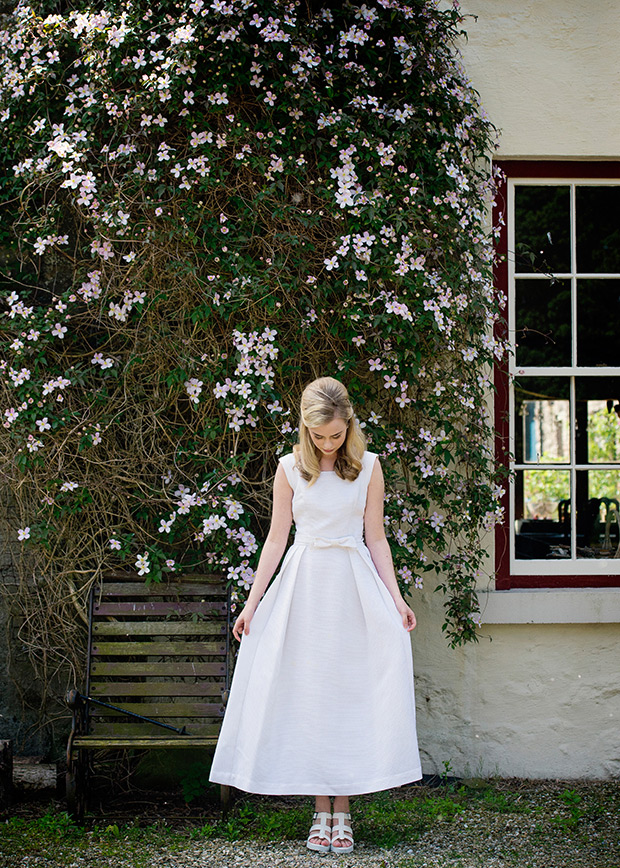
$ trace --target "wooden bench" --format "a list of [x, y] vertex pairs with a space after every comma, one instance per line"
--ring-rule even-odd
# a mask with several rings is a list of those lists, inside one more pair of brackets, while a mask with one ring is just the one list
[[[170, 581], [148, 585], [135, 574], [114, 573], [93, 587], [90, 595], [87, 676], [85, 691], [71, 690], [66, 699], [73, 712], [72, 730], [68, 740], [66, 786], [68, 811], [81, 822], [87, 806], [89, 751], [104, 749], [179, 749], [211, 747], [216, 744], [228, 695], [230, 672], [230, 618], [229, 593], [221, 576], [194, 575], [171, 577]], [[227, 809], [230, 795], [229, 787], [221, 787], [222, 808]]]

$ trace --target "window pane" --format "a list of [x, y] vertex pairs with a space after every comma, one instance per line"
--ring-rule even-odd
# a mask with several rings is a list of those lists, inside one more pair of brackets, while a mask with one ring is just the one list
[[568, 378], [536, 378], [522, 377], [515, 380], [515, 457], [517, 463], [568, 463], [570, 459], [570, 405], [569, 401], [570, 389]]
[[577, 248], [577, 270], [582, 273], [620, 273], [620, 186], [578, 186], [576, 190], [576, 226]]
[[571, 526], [570, 521], [570, 472], [566, 470], [528, 470], [517, 471], [515, 481], [515, 558], [520, 559], [553, 559], [570, 557]]
[[577, 472], [577, 556], [581, 558], [611, 558], [615, 556], [620, 544], [619, 526], [618, 522], [620, 490], [620, 470], [591, 470]]
[[577, 364], [581, 366], [596, 366], [600, 365], [615, 366], [620, 365], [620, 280], [599, 280], [578, 280], [577, 293]]
[[516, 281], [516, 363], [521, 366], [566, 366], [571, 364], [571, 301], [570, 280], [521, 279]]
[[515, 185], [515, 259], [516, 273], [566, 273], [571, 271], [570, 264], [570, 190], [568, 186], [539, 186]]
[[620, 462], [620, 377], [578, 377], [576, 381], [576, 460], [577, 464], [592, 463], [611, 463]]

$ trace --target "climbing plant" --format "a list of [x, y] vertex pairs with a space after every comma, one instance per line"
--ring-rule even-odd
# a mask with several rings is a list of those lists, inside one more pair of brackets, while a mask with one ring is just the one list
[[329, 373], [347, 384], [372, 450], [380, 454], [387, 482], [386, 525], [402, 590], [414, 593], [431, 573], [445, 597], [445, 633], [453, 646], [475, 638], [479, 610], [474, 588], [486, 559], [481, 537], [501, 516], [488, 409], [491, 367], [504, 350], [493, 334], [502, 309], [491, 280], [493, 251], [486, 219], [493, 190], [488, 158], [494, 134], [454, 48], [464, 26], [457, 4], [448, 10], [431, 1], [369, 0], [365, 3], [279, 0], [184, 0], [111, 2], [21, 3], [4, 19], [0, 36], [0, 118], [2, 122], [2, 332], [0, 458], [3, 482], [15, 499], [9, 536], [22, 547], [21, 568], [34, 597], [25, 604], [24, 641], [47, 660], [75, 643], [75, 615], [92, 580], [106, 570], [127, 566], [153, 582], [170, 572], [212, 569], [227, 573], [236, 606], [250, 585], [269, 516], [271, 482], [278, 457], [295, 443], [299, 394], [310, 379]]

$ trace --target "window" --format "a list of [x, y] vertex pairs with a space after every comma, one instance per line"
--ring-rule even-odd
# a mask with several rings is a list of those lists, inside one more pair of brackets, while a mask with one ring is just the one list
[[497, 268], [497, 279], [508, 296], [508, 329], [513, 352], [497, 376], [496, 420], [500, 453], [510, 452], [511, 479], [505, 499], [506, 524], [497, 533], [497, 588], [620, 585], [620, 164], [610, 163], [560, 163], [499, 161], [505, 175], [496, 206], [504, 221], [499, 246], [505, 260]]

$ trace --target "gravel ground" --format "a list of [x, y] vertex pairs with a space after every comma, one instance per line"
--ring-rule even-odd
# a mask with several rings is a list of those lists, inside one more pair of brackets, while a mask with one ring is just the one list
[[[314, 868], [335, 864], [343, 868], [358, 868], [363, 865], [369, 868], [385, 868], [398, 865], [392, 852], [374, 847], [358, 845], [352, 853], [339, 855], [328, 854], [324, 856], [307, 851], [301, 842], [262, 843], [258, 842], [240, 842], [232, 843], [214, 840], [193, 849], [183, 851], [182, 862], [184, 868], [239, 868], [246, 865], [255, 868]], [[154, 855], [152, 865], [156, 868], [178, 868], [179, 862], [171, 859], [167, 854]]]
[[509, 868], [596, 868], [620, 868], [620, 830], [616, 822], [615, 840], [597, 841], [586, 833], [577, 840], [573, 835], [560, 835], [553, 840], [536, 830], [541, 818], [514, 818], [501, 815], [494, 818], [469, 814], [467, 823], [454, 822], [437, 825], [411, 846], [404, 845], [386, 849], [358, 842], [353, 853], [340, 855], [329, 854], [323, 857], [306, 850], [302, 842], [229, 842], [214, 840], [182, 850], [182, 854], [152, 853], [152, 868], [237, 868], [248, 866], [259, 868], [316, 868], [320, 865], [344, 868]]
[[[457, 806], [456, 813], [438, 813], [417, 840], [410, 826], [399, 827], [400, 844], [387, 848], [364, 841], [363, 828], [352, 854], [320, 856], [305, 849], [305, 840], [265, 841], [250, 837], [251, 830], [235, 841], [217, 837], [204, 837], [199, 820], [167, 821], [165, 835], [147, 831], [138, 839], [125, 832], [127, 819], [121, 820], [119, 838], [114, 840], [101, 831], [112, 818], [98, 818], [95, 827], [64, 839], [59, 850], [52, 846], [49, 834], [39, 847], [9, 848], [5, 857], [0, 856], [0, 868], [247, 868], [315, 868], [319, 866], [345, 868], [620, 868], [620, 782], [581, 783], [570, 782], [495, 781], [481, 792], [447, 791], [445, 801]], [[413, 798], [445, 796], [438, 789], [419, 792]], [[358, 801], [359, 828], [369, 807]], [[356, 831], [356, 808], [353, 804], [353, 824]], [[402, 798], [412, 798], [414, 790], [402, 794]], [[0, 823], [0, 855], [2, 851], [2, 827]]]
[[[615, 856], [598, 852], [596, 847], [576, 846], [574, 842], [559, 843], [551, 851], [548, 845], [528, 844], [523, 838], [523, 829], [509, 822], [508, 827], [482, 841], [478, 835], [473, 839], [463, 830], [452, 828], [438, 835], [436, 829], [411, 847], [403, 846], [387, 849], [359, 843], [351, 854], [321, 856], [307, 851], [302, 842], [262, 842], [250, 841], [230, 842], [219, 839], [194, 844], [172, 852], [149, 847], [145, 844], [129, 846], [125, 855], [112, 861], [94, 845], [87, 854], [75, 855], [70, 860], [62, 863], [67, 868], [130, 868], [148, 863], [153, 868], [266, 868], [313, 868], [335, 866], [342, 868], [510, 868], [617, 868], [620, 864], [620, 856], [616, 843]], [[57, 858], [39, 854], [0, 864], [7, 868], [59, 868]]]

